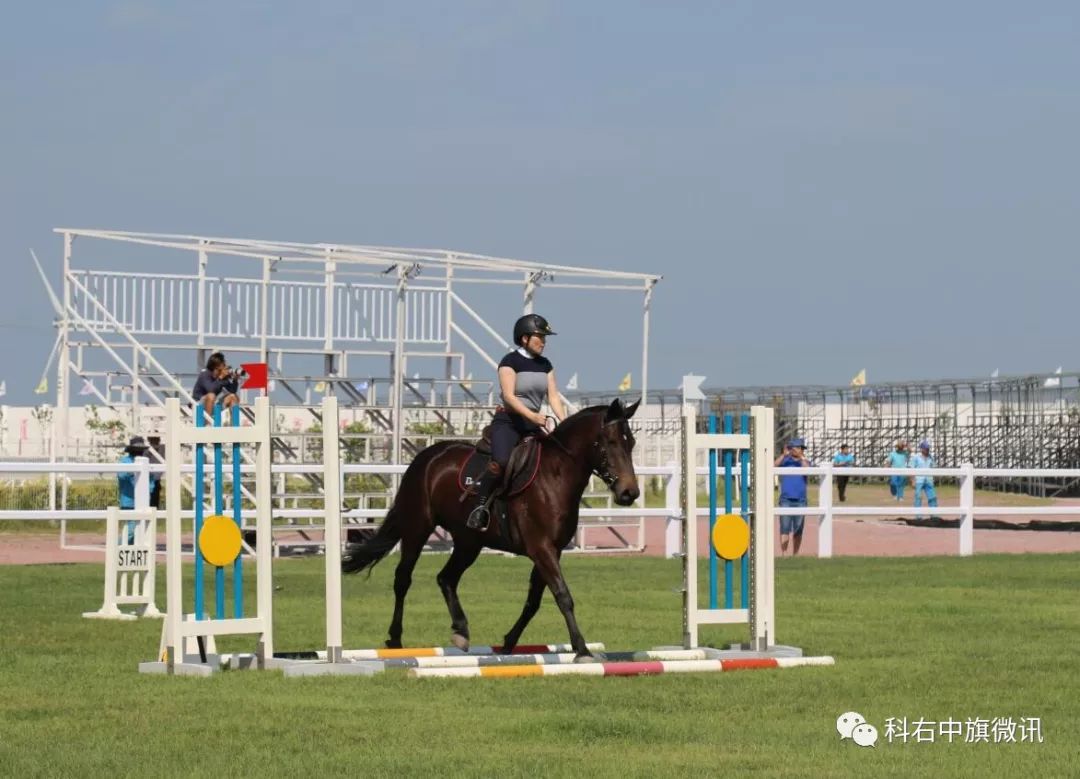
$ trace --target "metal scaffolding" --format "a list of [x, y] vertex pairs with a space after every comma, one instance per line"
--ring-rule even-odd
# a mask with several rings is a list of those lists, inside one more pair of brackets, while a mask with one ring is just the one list
[[[936, 461], [944, 467], [967, 462], [981, 468], [1080, 468], [1080, 373], [886, 383], [858, 387], [800, 386], [758, 386], [705, 389], [707, 399], [699, 404], [705, 413], [744, 413], [753, 405], [769, 405], [776, 413], [777, 445], [798, 435], [806, 440], [808, 454], [815, 463], [831, 458], [843, 442], [850, 445], [858, 466], [879, 466], [899, 439], [914, 447], [922, 440], [930, 440]], [[1032, 479], [994, 480], [993, 486], [1045, 496], [1080, 493], [1078, 482]], [[665, 419], [679, 415], [682, 401], [681, 390], [654, 390], [648, 398]], [[583, 404], [596, 400], [584, 392], [574, 399]]]
[[[641, 349], [642, 389], [648, 387], [648, 342], [652, 293], [660, 275], [567, 266], [451, 251], [324, 243], [302, 243], [88, 229], [56, 228], [63, 241], [62, 293], [54, 301], [57, 311], [56, 423], [53, 427], [53, 458], [65, 460], [72, 375], [83, 379], [82, 391], [107, 406], [128, 408], [135, 427], [146, 409], [160, 411], [169, 396], [189, 402], [192, 380], [211, 350], [226, 350], [234, 361], [268, 362], [276, 393], [294, 404], [313, 406], [312, 386], [364, 410], [375, 426], [392, 436], [391, 462], [402, 462], [404, 410], [422, 407], [449, 424], [449, 409], [492, 407], [498, 389], [492, 379], [474, 379], [471, 366], [492, 376], [502, 352], [509, 348], [508, 338], [480, 315], [475, 292], [501, 285], [523, 290], [523, 312], [530, 312], [538, 293], [568, 289], [602, 292], [637, 292], [644, 302]], [[425, 375], [409, 377], [410, 363], [424, 365]], [[75, 262], [75, 241], [88, 244]], [[121, 257], [137, 269], [122, 267]]]

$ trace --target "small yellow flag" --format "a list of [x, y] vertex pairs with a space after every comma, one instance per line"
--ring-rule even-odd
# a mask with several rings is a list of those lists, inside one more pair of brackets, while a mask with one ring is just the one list
[[327, 386], [325, 381], [318, 381], [314, 386], [315, 393], [316, 392], [322, 393], [326, 391]]
[[36, 395], [37, 394], [44, 394], [48, 392], [48, 381], [46, 376], [43, 376], [34, 391]]
[[617, 389], [621, 392], [627, 391], [631, 389], [632, 382], [631, 377], [631, 373], [627, 373], [619, 384]]
[[865, 386], [866, 382], [866, 370], [862, 369], [851, 381], [851, 387], [858, 387]]

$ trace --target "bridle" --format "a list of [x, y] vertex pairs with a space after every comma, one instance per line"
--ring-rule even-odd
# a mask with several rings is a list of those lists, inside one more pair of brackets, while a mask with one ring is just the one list
[[[600, 478], [607, 485], [609, 489], [613, 489], [618, 478], [611, 471], [610, 463], [606, 447], [601, 444], [601, 439], [599, 436], [592, 444], [597, 453], [598, 465], [593, 468], [592, 472]], [[602, 426], [601, 431], [608, 425], [623, 420], [614, 420], [613, 422], [609, 422]]]
[[[591, 445], [595, 451], [597, 464], [591, 470], [591, 474], [596, 475], [606, 484], [609, 489], [613, 489], [618, 478], [612, 471], [610, 461], [606, 447], [602, 443], [602, 433], [606, 427], [627, 421], [620, 418], [603, 423], [600, 430], [601, 435], [598, 435]], [[545, 434], [545, 440], [549, 440], [556, 444], [563, 452], [572, 457], [573, 455], [562, 442], [557, 439], [553, 434]]]

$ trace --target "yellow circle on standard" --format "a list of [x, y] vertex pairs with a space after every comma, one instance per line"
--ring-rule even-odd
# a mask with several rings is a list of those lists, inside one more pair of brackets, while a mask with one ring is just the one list
[[712, 542], [718, 556], [726, 560], [735, 560], [741, 558], [748, 550], [750, 538], [749, 526], [743, 518], [734, 514], [726, 514], [717, 517], [712, 532]]
[[212, 565], [221, 567], [232, 563], [241, 552], [241, 535], [239, 527], [233, 519], [220, 515], [213, 515], [205, 519], [199, 537], [199, 547], [204, 559]]

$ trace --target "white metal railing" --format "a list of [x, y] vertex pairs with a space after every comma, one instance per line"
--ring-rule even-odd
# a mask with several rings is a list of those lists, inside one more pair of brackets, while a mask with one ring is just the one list
[[[958, 555], [965, 556], [974, 554], [974, 516], [1080, 516], [1080, 505], [1030, 506], [976, 506], [974, 479], [1051, 478], [1080, 478], [1080, 469], [1019, 469], [975, 468], [971, 463], [952, 468], [934, 469], [842, 467], [829, 465], [776, 468], [775, 476], [802, 475], [819, 479], [818, 504], [801, 507], [774, 507], [773, 514], [818, 517], [818, 556], [831, 558], [833, 551], [834, 518], [856, 516], [918, 517], [929, 514], [959, 517]], [[640, 503], [631, 507], [582, 507], [578, 514], [585, 520], [579, 529], [578, 548], [585, 550], [584, 532], [590, 529], [628, 527], [637, 529], [637, 544], [623, 539], [625, 546], [609, 551], [643, 551], [646, 519], [665, 519], [665, 555], [672, 558], [681, 552], [680, 468], [675, 462], [660, 466], [635, 466], [640, 479], [658, 476], [663, 480], [664, 507], [646, 507]], [[833, 505], [833, 480], [837, 475], [853, 477], [928, 476], [957, 479], [960, 486], [958, 505], [930, 507]], [[135, 473], [137, 494], [143, 478], [148, 482], [150, 473], [164, 473], [164, 465], [137, 458], [136, 463], [82, 463], [0, 462], [0, 475], [20, 474], [63, 475]], [[68, 521], [105, 519], [107, 508], [95, 509], [30, 509], [0, 510], [0, 520], [49, 520], [62, 522]], [[397, 475], [405, 472], [406, 465], [374, 464], [346, 464], [342, 469], [345, 475]], [[322, 508], [311, 507], [274, 508], [275, 519], [319, 519], [325, 514]], [[276, 463], [271, 468], [275, 475], [323, 474], [320, 463], [298, 464]], [[344, 519], [354, 521], [382, 519], [387, 511], [382, 508], [357, 508], [341, 512]], [[696, 477], [708, 479], [708, 467], [697, 466]], [[244, 463], [240, 472], [251, 475], [255, 466]], [[303, 530], [322, 530], [318, 524], [302, 525]], [[698, 519], [708, 516], [708, 508], [698, 509]], [[181, 472], [194, 473], [194, 465], [186, 464]], [[283, 525], [274, 530], [296, 529], [295, 525]]]
[[[819, 518], [818, 557], [831, 557], [833, 552], [833, 517], [858, 516], [921, 517], [929, 514], [959, 517], [958, 540], [958, 554], [965, 557], [974, 554], [974, 519], [976, 514], [986, 516], [1080, 515], [1080, 506], [975, 506], [975, 478], [1003, 479], [1037, 477], [1050, 478], [1080, 478], [1080, 469], [1022, 469], [976, 468], [970, 463], [951, 468], [835, 467], [830, 463], [817, 466], [776, 468], [776, 476], [799, 475], [820, 477], [818, 506], [774, 508], [774, 515], [815, 516]], [[833, 500], [833, 480], [836, 476], [863, 477], [867, 476], [939, 477], [957, 478], [959, 485], [959, 504], [954, 506], [919, 507], [885, 506], [860, 507], [854, 506], [835, 506]]]
[[[659, 467], [637, 467], [638, 477], [665, 476], [666, 507], [649, 508], [641, 505], [645, 492], [635, 507], [583, 507], [579, 509], [580, 522], [575, 551], [641, 552], [645, 547], [645, 521], [650, 518], [662, 518], [677, 530], [680, 519], [678, 503], [678, 467], [671, 465]], [[62, 463], [0, 462], [0, 476], [14, 474], [69, 475], [134, 473], [137, 495], [141, 493], [141, 485], [149, 483], [150, 474], [164, 474], [166, 465], [137, 457], [135, 463]], [[0, 520], [58, 521], [61, 525], [61, 546], [71, 549], [98, 548], [69, 546], [66, 541], [66, 523], [70, 521], [104, 520], [108, 511], [105, 507], [98, 509], [0, 509]], [[342, 467], [343, 475], [400, 475], [407, 469], [407, 465], [375, 464], [347, 464]], [[322, 507], [274, 508], [274, 519], [317, 520], [326, 515]], [[274, 463], [271, 472], [276, 476], [312, 474], [324, 475], [322, 464]], [[355, 508], [340, 512], [344, 521], [353, 523], [382, 519], [388, 513], [386, 508]], [[586, 531], [606, 528], [620, 541], [620, 546], [600, 548], [586, 544]], [[323, 529], [318, 523], [300, 525], [276, 525], [274, 531], [319, 531]], [[637, 541], [631, 541], [618, 532], [618, 528], [633, 528]], [[241, 474], [254, 474], [254, 464], [241, 464]], [[182, 474], [194, 474], [195, 466], [188, 462], [181, 467]], [[240, 511], [243, 520], [254, 516], [254, 509]], [[194, 516], [193, 509], [181, 513], [186, 519]], [[323, 543], [295, 544], [300, 546]], [[289, 495], [274, 495], [290, 499]]]
[[[261, 333], [263, 296], [267, 297], [266, 337], [278, 339], [322, 341], [327, 337], [327, 295], [331, 299], [332, 319], [329, 325], [333, 339], [394, 343], [396, 288], [390, 284], [338, 282], [329, 287], [323, 282], [284, 281], [175, 274], [124, 273], [109, 271], [72, 270], [72, 274], [85, 290], [72, 301], [89, 326], [99, 330], [111, 330], [111, 324], [101, 317], [94, 300], [110, 312], [128, 331], [141, 335], [202, 335], [208, 338], [252, 338]], [[446, 286], [410, 285], [405, 292], [405, 340], [410, 343], [444, 344], [448, 338], [446, 313], [450, 298]], [[203, 296], [202, 315], [205, 321], [200, 323], [200, 288]]]

